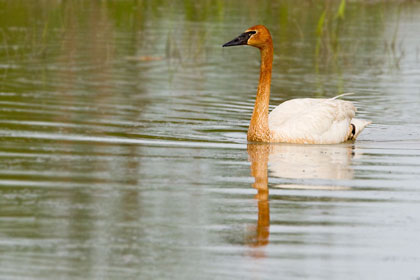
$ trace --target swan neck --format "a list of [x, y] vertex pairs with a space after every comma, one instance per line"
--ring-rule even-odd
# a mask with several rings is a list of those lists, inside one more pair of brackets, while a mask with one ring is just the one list
[[269, 142], [270, 138], [270, 134], [268, 122], [269, 106], [270, 91], [271, 79], [273, 56], [273, 46], [270, 38], [270, 41], [262, 47], [260, 49], [261, 53], [261, 57], [260, 76], [256, 99], [252, 116], [248, 132], [248, 140], [255, 142]]

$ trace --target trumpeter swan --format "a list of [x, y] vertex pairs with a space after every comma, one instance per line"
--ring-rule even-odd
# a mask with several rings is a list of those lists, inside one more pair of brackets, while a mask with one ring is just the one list
[[272, 39], [269, 31], [264, 25], [257, 25], [250, 28], [236, 38], [223, 45], [225, 47], [243, 45], [247, 45], [259, 48], [261, 53], [260, 78], [254, 108], [247, 135], [248, 142], [279, 142], [313, 144], [332, 144], [344, 142], [348, 140], [355, 140], [362, 130], [371, 122], [366, 120], [354, 119], [356, 109], [352, 103], [348, 101], [338, 100], [337, 97], [328, 99], [317, 99], [311, 98], [295, 99], [284, 102], [278, 106], [269, 114], [269, 105], [270, 89], [273, 55], [273, 48]]

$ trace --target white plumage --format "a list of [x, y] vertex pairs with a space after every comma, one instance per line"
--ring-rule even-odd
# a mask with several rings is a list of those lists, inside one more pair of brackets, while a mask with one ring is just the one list
[[[269, 115], [269, 128], [272, 134], [272, 142], [304, 143], [311, 144], [330, 144], [343, 142], [348, 140], [355, 139], [358, 135], [370, 122], [368, 121], [353, 119], [355, 115], [356, 109], [352, 103], [348, 101], [339, 100], [335, 98], [329, 99], [322, 99], [304, 98], [290, 100], [283, 103], [276, 107]], [[352, 123], [355, 127], [355, 131], [353, 131]]]

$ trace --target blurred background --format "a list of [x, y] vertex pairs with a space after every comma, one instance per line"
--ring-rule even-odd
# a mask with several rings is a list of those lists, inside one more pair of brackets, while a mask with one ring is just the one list
[[[190, 0], [118, 1], [0, 0], [0, 279], [271, 279], [281, 277], [287, 279], [418, 279], [420, 275], [420, 220], [417, 214], [420, 210], [420, 1], [320, 1]], [[271, 103], [273, 107], [288, 99], [306, 97], [332, 97], [345, 92], [355, 92], [344, 98], [357, 104], [359, 117], [373, 121], [356, 142], [325, 146], [247, 144], [246, 133], [253, 108], [259, 73], [259, 51], [250, 47], [221, 48], [223, 44], [257, 23], [270, 28], [274, 43], [274, 58]]]

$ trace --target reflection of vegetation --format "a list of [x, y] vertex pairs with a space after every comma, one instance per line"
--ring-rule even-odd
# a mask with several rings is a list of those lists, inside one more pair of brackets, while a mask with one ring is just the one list
[[[346, 47], [342, 48], [342, 40], [339, 38], [348, 31], [344, 30], [352, 23], [346, 22], [345, 18], [346, 6], [346, 0], [341, 0], [338, 6], [338, 1], [325, 1], [323, 11], [320, 16], [317, 23], [316, 33], [317, 39], [316, 38], [315, 59], [316, 59], [315, 68], [318, 73], [320, 64], [324, 66], [332, 65], [335, 71], [339, 71], [340, 64], [356, 60], [361, 47], [359, 41], [351, 42], [350, 47]], [[390, 67], [399, 69], [400, 62], [405, 55], [403, 41], [398, 39], [398, 33], [400, 20], [401, 4], [397, 5], [397, 17], [394, 31], [390, 39], [384, 38], [385, 52], [390, 59]], [[381, 12], [379, 17], [373, 13], [374, 17], [378, 20], [377, 24], [384, 26], [386, 22], [379, 20], [383, 16]], [[364, 7], [359, 5], [355, 12], [360, 12]], [[376, 29], [372, 26], [372, 31], [381, 31]], [[357, 39], [358, 34], [354, 35]], [[378, 44], [377, 48], [381, 47]]]
[[398, 33], [400, 21], [401, 10], [401, 6], [399, 6], [397, 14], [397, 23], [395, 27], [391, 41], [385, 40], [385, 50], [389, 57], [391, 57], [391, 68], [394, 67], [397, 69], [401, 68], [400, 67], [400, 63], [402, 59], [405, 55], [405, 51], [403, 47], [403, 42], [402, 40], [398, 42]]
[[346, 3], [346, 0], [341, 0], [340, 4], [336, 12], [331, 7], [331, 1], [326, 1], [325, 8], [320, 17], [317, 24], [317, 28], [316, 32], [317, 36], [317, 41], [316, 45], [315, 54], [317, 62], [316, 64], [318, 70], [318, 64], [320, 57], [320, 51], [323, 50], [326, 54], [327, 57], [333, 57], [336, 61], [337, 57], [337, 53], [339, 52], [339, 40], [340, 28], [344, 19], [344, 15]]
[[[168, 0], [148, 1], [139, 0], [131, 1], [58, 1], [52, 0], [35, 3], [31, 1], [12, 1], [0, 0], [0, 61], [21, 62], [43, 65], [45, 61], [51, 62], [63, 56], [62, 50], [74, 47], [71, 52], [76, 60], [82, 63], [90, 46], [96, 46], [102, 52], [92, 51], [92, 59], [97, 56], [97, 62], [113, 64], [112, 59], [119, 59], [123, 57], [166, 57], [167, 73], [169, 78], [176, 76], [180, 69], [188, 69], [195, 65], [208, 65], [217, 55], [211, 57], [211, 51], [219, 48], [223, 41], [253, 24], [266, 24], [270, 29], [274, 38], [276, 59], [274, 73], [284, 73], [295, 71], [318, 73], [340, 73], [347, 68], [352, 69], [359, 68], [360, 64], [384, 64], [384, 53], [377, 54], [378, 50], [384, 51], [382, 42], [385, 42], [385, 52], [392, 60], [391, 66], [398, 68], [405, 54], [403, 43], [398, 37], [398, 25], [392, 39], [386, 40], [384, 33], [387, 23], [384, 17], [393, 13], [404, 4], [388, 2], [373, 3], [362, 1], [356, 2], [324, 0], [316, 1], [253, 1], [249, 0], [239, 1], [204, 0], [200, 1], [172, 1]], [[0, 71], [0, 78], [5, 79], [13, 70], [6, 68]], [[322, 94], [325, 81], [319, 80], [318, 92]], [[146, 60], [132, 60], [138, 63]]]
[[[346, 4], [346, 0], [341, 0], [341, 1], [337, 9], [331, 5], [332, 1], [326, 1], [324, 10], [321, 15], [317, 23], [316, 36], [317, 36], [315, 52], [315, 68], [317, 73], [319, 73], [319, 66], [321, 59], [328, 62], [332, 57], [333, 61], [333, 65], [336, 67], [338, 55], [340, 51], [340, 42], [339, 37], [343, 21], [344, 21], [344, 16]], [[318, 79], [318, 91], [323, 92], [323, 82]], [[340, 78], [338, 88], [338, 93], [342, 93], [342, 82]]]

